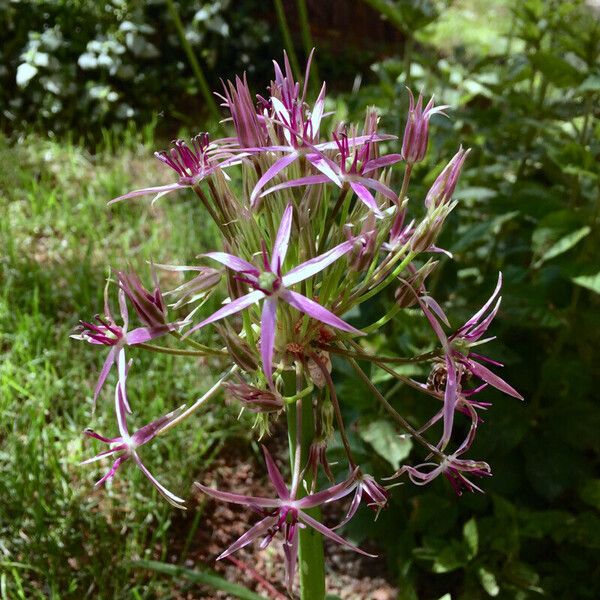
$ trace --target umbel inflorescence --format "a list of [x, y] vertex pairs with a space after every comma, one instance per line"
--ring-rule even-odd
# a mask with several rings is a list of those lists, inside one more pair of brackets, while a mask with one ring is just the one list
[[[369, 108], [362, 130], [339, 123], [325, 131], [325, 83], [313, 105], [307, 101], [308, 64], [303, 86], [295, 80], [286, 57], [283, 69], [275, 62], [275, 75], [266, 95], [253, 98], [245, 78], [226, 83], [221, 97], [236, 135], [212, 142], [204, 132], [187, 143], [177, 139], [170, 150], [156, 153], [156, 157], [176, 174], [175, 183], [136, 190], [116, 199], [112, 203], [143, 195], [159, 197], [182, 188], [191, 188], [220, 231], [223, 249], [202, 254], [198, 266], [154, 265], [194, 275], [176, 289], [163, 293], [155, 276], [153, 290], [147, 290], [134, 272], [117, 272], [116, 283], [120, 322], [111, 313], [107, 283], [103, 315], [81, 324], [75, 338], [106, 347], [107, 355], [94, 392], [94, 402], [115, 365], [114, 406], [119, 436], [108, 438], [89, 430], [84, 433], [110, 446], [86, 462], [107, 458], [115, 460], [97, 486], [112, 478], [121, 465], [130, 458], [169, 502], [182, 508], [186, 501], [165, 488], [142, 463], [137, 450], [207, 405], [222, 388], [244, 408], [257, 413], [258, 434], [266, 433], [270, 421], [285, 415], [291, 434], [291, 481], [287, 484], [267, 448], [263, 447], [267, 470], [275, 492], [274, 497], [256, 497], [231, 493], [196, 483], [198, 489], [217, 500], [250, 506], [262, 515], [259, 521], [220, 555], [224, 557], [258, 539], [264, 549], [276, 534], [282, 536], [290, 590], [294, 582], [300, 528], [311, 528], [330, 539], [363, 552], [310, 514], [310, 509], [353, 495], [345, 522], [352, 518], [362, 501], [377, 511], [387, 505], [390, 493], [356, 462], [346, 434], [332, 372], [331, 353], [348, 362], [403, 433], [423, 445], [426, 457], [422, 464], [402, 466], [390, 479], [406, 476], [419, 486], [443, 474], [457, 491], [479, 489], [471, 478], [491, 474], [487, 463], [466, 458], [480, 421], [478, 411], [489, 405], [476, 398], [489, 385], [517, 398], [522, 397], [490, 368], [502, 365], [475, 352], [500, 307], [501, 274], [493, 294], [482, 308], [452, 334], [445, 312], [427, 291], [427, 278], [438, 264], [436, 239], [456, 202], [451, 198], [468, 152], [460, 148], [427, 192], [419, 218], [410, 218], [411, 206], [420, 200], [408, 196], [412, 168], [427, 155], [429, 118], [447, 108], [411, 95], [401, 154], [384, 154], [380, 149], [392, 136], [378, 132], [378, 115]], [[127, 392], [129, 346], [156, 351], [155, 339], [166, 335], [187, 347], [190, 355], [221, 355], [231, 361], [225, 373], [203, 397], [130, 433], [127, 420], [132, 411]], [[431, 328], [437, 348], [419, 357], [373, 356], [363, 342], [407, 307], [418, 307]], [[412, 387], [439, 400], [440, 410], [425, 424], [413, 426], [393, 408], [360, 367], [358, 361], [368, 360]], [[358, 330], [343, 316], [377, 294], [388, 300], [387, 311], [373, 324]], [[327, 457], [327, 446], [335, 430], [342, 439], [347, 459], [347, 477], [336, 484]], [[431, 362], [429, 380], [420, 382], [396, 373], [394, 362]], [[214, 349], [195, 341], [195, 331], [216, 326], [221, 341]], [[454, 421], [460, 417], [470, 423], [466, 439], [454, 442]], [[210, 315], [204, 311], [209, 295], [223, 299], [222, 307]], [[392, 183], [392, 168], [399, 168], [404, 176], [398, 192]], [[319, 470], [330, 480], [330, 486], [318, 489]], [[241, 179], [235, 193], [228, 183], [236, 172]], [[141, 324], [131, 329], [129, 307]], [[176, 299], [169, 308], [164, 300], [168, 293]], [[180, 309], [191, 306], [193, 310], [185, 317]]]

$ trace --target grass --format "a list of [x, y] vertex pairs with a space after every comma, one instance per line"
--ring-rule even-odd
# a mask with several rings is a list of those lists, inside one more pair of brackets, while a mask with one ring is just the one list
[[[12, 144], [0, 137], [0, 213], [0, 410], [3, 416], [0, 426], [0, 598], [166, 598], [168, 581], [148, 579], [148, 573], [129, 570], [128, 561], [140, 559], [165, 559], [169, 553], [171, 523], [178, 513], [161, 499], [140, 472], [129, 463], [107, 489], [94, 491], [93, 484], [106, 464], [79, 466], [80, 461], [96, 453], [100, 447], [80, 434], [88, 426], [111, 436], [117, 431], [111, 407], [111, 378], [93, 415], [91, 393], [105, 352], [68, 337], [79, 318], [89, 318], [101, 311], [103, 289], [108, 267], [122, 268], [130, 264], [149, 282], [148, 261], [189, 264], [200, 251], [214, 244], [215, 233], [190, 192], [165, 198], [152, 210], [144, 199], [108, 208], [105, 201], [135, 186], [168, 180], [168, 175], [151, 156], [152, 128], [138, 134], [131, 132], [118, 140], [107, 135], [93, 156], [74, 144], [27, 137]], [[135, 361], [129, 385], [134, 412], [132, 422], [138, 426], [196, 397], [210, 385], [223, 366], [184, 358], [130, 351]], [[149, 467], [168, 488], [189, 499], [191, 482], [224, 436], [242, 433], [236, 419], [218, 404], [215, 409], [155, 441], [142, 455]]]

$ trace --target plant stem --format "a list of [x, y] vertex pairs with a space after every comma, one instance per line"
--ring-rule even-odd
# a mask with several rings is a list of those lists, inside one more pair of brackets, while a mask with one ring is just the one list
[[274, 0], [275, 7], [278, 21], [285, 46], [291, 65], [295, 73], [299, 75], [301, 71], [300, 70], [299, 62], [295, 51], [289, 27], [288, 26], [284, 8], [281, 0]]
[[173, 0], [166, 0], [167, 8], [175, 26], [180, 42], [186, 54], [191, 67], [193, 71], [209, 111], [213, 117], [218, 121], [220, 118], [220, 113], [209, 86], [203, 71], [186, 36], [184, 28], [176, 6]]
[[[323, 542], [321, 534], [311, 528], [307, 527], [299, 530], [299, 542], [298, 553], [300, 588], [300, 594], [301, 600], [325, 600], [325, 575]], [[305, 464], [309, 448], [314, 436], [314, 421], [311, 398], [306, 398], [294, 404], [287, 405], [286, 409], [291, 468], [294, 473], [296, 462], [296, 451], [300, 451], [301, 465]], [[297, 393], [297, 373], [291, 369], [283, 372], [284, 392], [285, 396], [291, 396]], [[322, 516], [319, 507], [305, 511], [311, 516], [320, 521]], [[305, 494], [301, 481], [297, 487], [298, 499]], [[306, 481], [308, 488], [311, 481]]]
[[[308, 11], [305, 0], [296, 0], [296, 2], [302, 39], [306, 56], [308, 58], [314, 47], [310, 26]], [[316, 88], [320, 80], [315, 59], [313, 57], [310, 76], [312, 86]], [[307, 85], [305, 81], [305, 86]]]

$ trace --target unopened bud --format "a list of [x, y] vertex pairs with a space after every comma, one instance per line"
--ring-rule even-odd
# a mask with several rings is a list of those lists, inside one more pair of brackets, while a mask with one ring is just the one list
[[470, 149], [465, 150], [461, 147], [437, 178], [425, 197], [425, 205], [428, 210], [432, 210], [444, 204], [448, 204], [452, 197], [465, 161], [470, 152]]
[[232, 359], [241, 369], [249, 373], [255, 372], [258, 368], [258, 359], [249, 344], [238, 335], [229, 323], [226, 322], [216, 323], [216, 328], [221, 336]]
[[264, 389], [253, 386], [245, 382], [240, 378], [238, 383], [228, 382], [222, 383], [229, 397], [238, 401], [251, 412], [262, 413], [278, 412], [283, 409], [283, 402], [280, 395], [268, 389]]
[[401, 283], [395, 292], [395, 301], [403, 308], [409, 308], [415, 304], [419, 295], [423, 290], [423, 285], [426, 279], [434, 269], [438, 263], [437, 261], [430, 261], [417, 270], [412, 273], [406, 278], [401, 280]]
[[408, 90], [409, 94], [409, 107], [402, 145], [402, 156], [406, 162], [412, 164], [422, 161], [426, 154], [428, 143], [428, 134], [429, 120], [434, 114], [442, 112], [447, 106], [434, 107], [434, 100], [433, 96], [423, 110], [423, 97], [420, 93], [415, 106], [414, 97], [411, 90]]
[[153, 273], [155, 286], [153, 291], [151, 292], [145, 288], [137, 274], [133, 272], [128, 273], [122, 272], [118, 272], [118, 280], [119, 286], [130, 301], [141, 321], [150, 327], [157, 327], [166, 324], [166, 307], [155, 274]]
[[377, 235], [377, 231], [375, 225], [375, 215], [371, 211], [363, 223], [360, 235], [354, 238], [354, 244], [352, 249], [348, 255], [348, 261], [350, 269], [357, 272], [361, 272], [367, 268], [371, 263], [375, 254]]
[[334, 477], [327, 459], [326, 453], [327, 449], [327, 444], [326, 440], [321, 438], [322, 439], [315, 439], [310, 445], [308, 454], [306, 470], [312, 474], [311, 483], [313, 490], [316, 486], [319, 468], [320, 466], [330, 482], [334, 482]]

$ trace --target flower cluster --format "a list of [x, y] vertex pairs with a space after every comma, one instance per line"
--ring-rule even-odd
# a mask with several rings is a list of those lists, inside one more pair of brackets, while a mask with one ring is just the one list
[[[226, 83], [221, 97], [236, 135], [211, 142], [204, 132], [188, 143], [176, 139], [171, 149], [155, 156], [178, 176], [175, 183], [136, 190], [111, 201], [116, 202], [148, 194], [158, 197], [182, 188], [191, 188], [222, 234], [223, 249], [201, 254], [197, 266], [156, 265], [152, 267], [195, 276], [163, 294], [155, 275], [152, 290], [146, 290], [136, 273], [117, 272], [118, 301], [123, 324], [116, 323], [109, 306], [107, 285], [104, 313], [93, 322], [82, 321], [75, 338], [110, 348], [94, 392], [95, 401], [116, 363], [115, 412], [119, 435], [111, 439], [86, 430], [86, 434], [111, 446], [87, 462], [113, 456], [115, 463], [98, 485], [112, 478], [119, 467], [130, 457], [169, 502], [182, 508], [185, 501], [163, 487], [141, 462], [137, 450], [203, 408], [223, 387], [231, 401], [254, 413], [263, 435], [270, 423], [284, 416], [290, 430], [291, 482], [289, 488], [266, 447], [263, 458], [277, 497], [265, 498], [223, 491], [197, 482], [196, 489], [220, 501], [249, 506], [262, 518], [220, 555], [221, 559], [261, 537], [263, 549], [279, 533], [283, 538], [288, 587], [292, 588], [304, 530], [311, 529], [333, 541], [364, 553], [314, 516], [312, 510], [353, 494], [348, 513], [338, 527], [350, 520], [362, 503], [378, 512], [388, 505], [391, 491], [363, 470], [353, 454], [342, 416], [343, 399], [337, 396], [331, 354], [347, 361], [372, 392], [372, 400], [387, 411], [395, 424], [425, 448], [425, 463], [402, 466], [391, 478], [404, 476], [420, 486], [443, 474], [457, 492], [479, 490], [467, 477], [491, 474], [486, 462], [466, 459], [480, 422], [478, 412], [489, 404], [474, 398], [489, 385], [517, 399], [520, 394], [489, 368], [503, 365], [476, 352], [499, 309], [502, 275], [490, 299], [463, 326], [448, 334], [449, 320], [441, 306], [427, 291], [427, 278], [439, 265], [430, 254], [447, 253], [435, 243], [455, 202], [452, 197], [469, 151], [460, 147], [421, 202], [407, 195], [414, 165], [427, 155], [429, 119], [446, 108], [411, 96], [401, 153], [385, 153], [394, 136], [378, 132], [378, 115], [369, 108], [362, 131], [344, 124], [330, 123], [330, 136], [323, 135], [328, 118], [324, 83], [314, 104], [308, 103], [308, 66], [303, 86], [295, 79], [286, 57], [282, 68], [275, 62], [275, 76], [266, 95], [253, 97], [245, 77]], [[129, 434], [125, 418], [132, 411], [127, 399], [128, 348], [216, 357], [230, 361], [225, 373], [202, 398]], [[404, 308], [418, 307], [432, 332], [432, 351], [417, 357], [386, 357], [371, 353], [365, 340]], [[429, 421], [415, 429], [396, 411], [360, 367], [358, 360], [367, 360], [413, 388], [441, 401], [441, 408]], [[374, 323], [360, 328], [348, 322], [361, 304], [375, 296], [389, 300], [387, 311]], [[342, 440], [347, 460], [347, 476], [338, 484], [327, 458], [327, 448], [335, 430]], [[389, 362], [431, 362], [431, 373], [427, 381], [415, 381], [395, 372]], [[453, 444], [456, 419], [467, 419], [468, 435], [451, 454], [446, 449]], [[199, 342], [198, 332], [212, 326], [221, 341], [210, 347]], [[240, 168], [243, 194], [236, 194], [228, 184], [234, 165]], [[223, 305], [210, 315], [205, 312], [207, 297], [221, 298]], [[185, 348], [147, 343], [163, 335]], [[142, 325], [130, 331], [128, 306], [132, 307]], [[191, 304], [193, 310], [185, 316], [169, 318], [168, 314]], [[319, 489], [320, 471], [331, 481], [330, 487]], [[394, 166], [401, 165], [402, 182], [396, 187]], [[173, 294], [177, 300], [169, 308], [164, 299]]]

